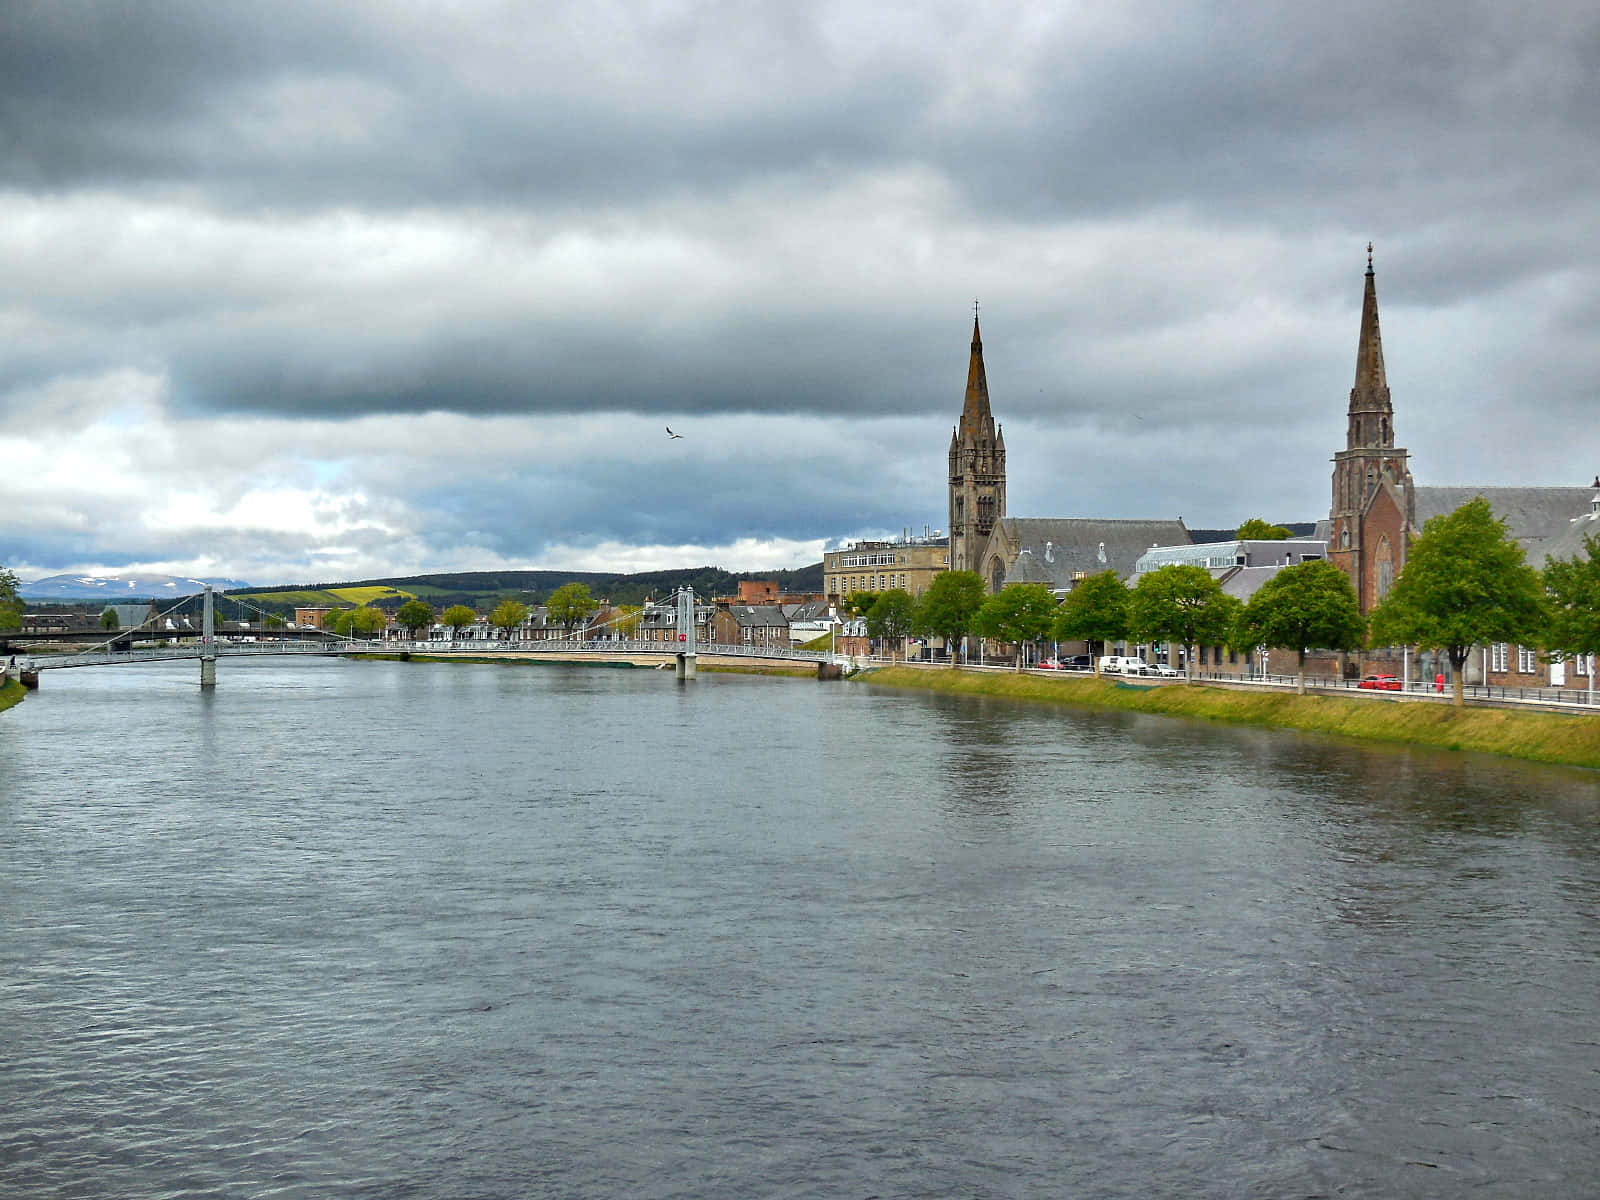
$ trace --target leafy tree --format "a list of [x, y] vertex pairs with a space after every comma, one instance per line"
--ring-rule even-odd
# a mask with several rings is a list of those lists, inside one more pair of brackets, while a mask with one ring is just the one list
[[912, 632], [940, 636], [950, 645], [964, 637], [970, 628], [972, 620], [984, 602], [985, 592], [983, 581], [977, 573], [969, 571], [946, 571], [937, 575], [918, 600], [914, 614]]
[[[1600, 655], [1600, 536], [1586, 536], [1585, 541], [1585, 557], [1575, 555], [1572, 559], [1547, 561], [1543, 575], [1551, 612], [1551, 620], [1544, 642], [1545, 648], [1561, 656]], [[1590, 661], [1589, 688], [1594, 689], [1596, 664]]]
[[1308, 647], [1345, 651], [1359, 648], [1366, 630], [1353, 587], [1346, 573], [1326, 560], [1311, 560], [1283, 568], [1259, 588], [1240, 613], [1232, 641], [1243, 649], [1263, 646], [1294, 649], [1297, 653], [1297, 692], [1305, 693], [1305, 655]]
[[120, 629], [120, 620], [114, 608], [107, 607], [100, 616], [98, 624], [100, 629], [108, 631], [114, 631]]
[[916, 607], [916, 600], [904, 589], [894, 588], [879, 594], [865, 616], [867, 631], [872, 637], [884, 639], [892, 645], [901, 644], [903, 650], [903, 640], [911, 633]]
[[387, 617], [379, 610], [365, 605], [351, 609], [342, 609], [336, 612], [329, 618], [328, 626], [337, 636], [352, 637], [368, 637], [382, 630], [387, 625]]
[[590, 615], [598, 609], [598, 602], [591, 597], [588, 586], [580, 582], [569, 582], [556, 589], [547, 602], [549, 618], [564, 629], [570, 637], [574, 628], [583, 626]]
[[489, 618], [490, 624], [499, 629], [509, 638], [516, 629], [527, 619], [529, 611], [526, 605], [516, 600], [507, 598], [501, 601], [491, 612]]
[[451, 629], [453, 637], [459, 638], [461, 630], [473, 624], [477, 619], [474, 610], [467, 606], [458, 604], [447, 607], [440, 617], [441, 623]]
[[1480, 496], [1451, 513], [1430, 519], [1408, 553], [1406, 563], [1388, 595], [1371, 615], [1370, 638], [1373, 645], [1409, 645], [1446, 652], [1452, 664], [1454, 705], [1464, 706], [1462, 669], [1474, 645], [1495, 642], [1516, 642], [1527, 645], [1541, 642], [1546, 609], [1540, 576], [1525, 563], [1523, 549], [1507, 537], [1503, 523], [1495, 518], [1487, 501]]
[[1000, 592], [987, 598], [973, 620], [973, 631], [983, 636], [1017, 644], [1016, 669], [1020, 671], [1024, 657], [1023, 646], [1041, 638], [1049, 631], [1058, 605], [1052, 591], [1044, 584], [1019, 584], [1004, 587]]
[[621, 604], [616, 606], [617, 616], [613, 623], [613, 627], [623, 638], [632, 639], [637, 637], [642, 622], [643, 612], [643, 606], [634, 604]]
[[880, 593], [865, 591], [852, 592], [843, 599], [840, 606], [846, 615], [864, 618], [868, 615], [879, 599]]
[[19, 584], [15, 575], [8, 569], [0, 568], [0, 631], [19, 629], [25, 606], [19, 594]]
[[284, 617], [280, 614], [274, 613], [270, 613], [264, 619], [264, 624], [265, 628], [273, 630], [278, 630], [283, 628], [286, 622]]
[[1099, 658], [1108, 643], [1127, 637], [1129, 591], [1118, 575], [1109, 569], [1082, 580], [1066, 596], [1056, 614], [1051, 632], [1056, 641], [1084, 640], [1089, 646], [1095, 671], [1099, 672]]
[[1141, 641], [1164, 641], [1188, 648], [1186, 674], [1192, 677], [1195, 647], [1200, 644], [1217, 645], [1226, 641], [1240, 606], [1239, 602], [1223, 593], [1219, 584], [1204, 568], [1187, 564], [1171, 564], [1141, 576], [1131, 593], [1129, 601], [1129, 635]]
[[430, 628], [434, 621], [434, 610], [430, 605], [419, 599], [410, 599], [400, 606], [396, 613], [396, 622], [407, 630], [411, 640], [416, 640], [418, 631]]
[[1252, 518], [1245, 521], [1238, 529], [1235, 536], [1240, 540], [1283, 540], [1292, 536], [1292, 531], [1285, 527], [1272, 525], [1260, 518]]

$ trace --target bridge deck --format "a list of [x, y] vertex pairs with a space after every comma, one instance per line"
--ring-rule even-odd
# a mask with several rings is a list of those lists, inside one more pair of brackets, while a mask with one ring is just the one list
[[[381, 641], [348, 641], [316, 643], [259, 640], [251, 643], [218, 642], [207, 650], [198, 641], [120, 651], [94, 650], [78, 654], [29, 656], [21, 661], [23, 670], [44, 670], [217, 657], [314, 656], [321, 657], [407, 654], [442, 657], [567, 658], [575, 661], [640, 658], [662, 662], [675, 660], [679, 652], [672, 643], [621, 640], [508, 642], [499, 640]], [[841, 662], [837, 656], [821, 652], [754, 646], [713, 644], [697, 647], [697, 658], [805, 664]]]

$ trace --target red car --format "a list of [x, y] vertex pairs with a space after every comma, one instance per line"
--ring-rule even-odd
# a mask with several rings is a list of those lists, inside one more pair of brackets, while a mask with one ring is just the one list
[[1359, 689], [1372, 690], [1402, 690], [1402, 682], [1400, 678], [1390, 675], [1370, 675], [1363, 678], [1358, 685]]

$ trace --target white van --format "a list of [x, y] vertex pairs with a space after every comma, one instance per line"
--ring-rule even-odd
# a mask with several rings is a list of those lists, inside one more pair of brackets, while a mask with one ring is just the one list
[[1101, 673], [1143, 674], [1145, 667], [1144, 661], [1138, 657], [1109, 655], [1099, 658], [1099, 669]]

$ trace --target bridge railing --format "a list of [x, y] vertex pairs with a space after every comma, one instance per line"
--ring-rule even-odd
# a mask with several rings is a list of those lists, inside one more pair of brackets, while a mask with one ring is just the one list
[[[681, 649], [676, 643], [638, 639], [531, 639], [527, 640], [487, 639], [433, 639], [417, 641], [393, 641], [357, 645], [362, 649], [374, 649], [388, 653], [403, 652], [417, 654], [449, 652], [592, 653], [676, 655]], [[831, 661], [836, 657], [825, 652], [799, 650], [783, 647], [698, 642], [695, 648], [697, 656], [725, 656], [776, 659], [808, 662]]]

